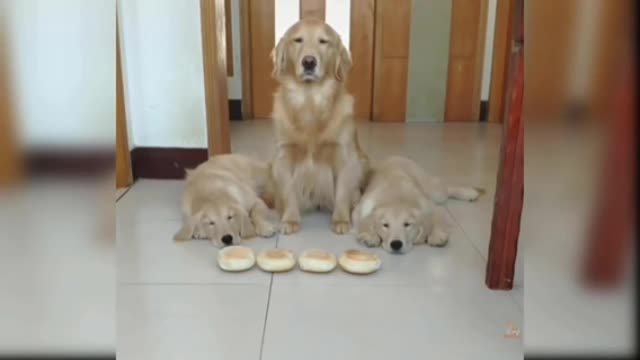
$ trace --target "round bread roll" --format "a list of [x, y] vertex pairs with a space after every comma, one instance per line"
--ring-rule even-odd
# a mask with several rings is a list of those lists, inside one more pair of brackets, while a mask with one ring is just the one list
[[343, 253], [339, 259], [339, 263], [342, 269], [350, 273], [357, 274], [369, 274], [378, 270], [381, 265], [381, 259], [375, 254], [353, 249], [350, 249]]
[[270, 249], [264, 250], [258, 254], [257, 259], [257, 263], [260, 268], [265, 271], [270, 272], [283, 272], [291, 270], [295, 266], [296, 262], [294, 256], [289, 250], [281, 249]]
[[298, 259], [299, 266], [301, 270], [309, 272], [322, 273], [330, 272], [336, 268], [337, 264], [337, 260], [335, 254], [323, 250], [317, 249], [308, 249], [301, 254]]
[[230, 246], [221, 249], [218, 253], [218, 258], [217, 258], [219, 267], [224, 271], [235, 272], [245, 271], [251, 269], [255, 263], [255, 257], [252, 249], [242, 246]]

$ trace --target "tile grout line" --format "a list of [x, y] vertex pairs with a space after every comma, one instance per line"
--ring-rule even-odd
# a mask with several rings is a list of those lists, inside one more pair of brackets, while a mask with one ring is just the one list
[[[272, 290], [274, 275], [275, 274], [271, 273], [270, 278], [268, 294], [263, 326], [260, 347], [259, 356], [259, 360], [262, 360], [263, 356], [264, 344], [266, 336], [266, 332], [269, 312], [270, 308], [270, 305]], [[277, 249], [279, 243], [280, 231], [276, 235], [276, 242], [275, 246]]]
[[266, 331], [268, 319], [269, 310], [270, 306], [271, 295], [273, 283], [273, 274], [271, 274], [271, 278], [270, 280], [268, 294], [266, 307], [262, 332], [260, 347], [259, 356], [259, 360], [262, 360], [263, 356], [264, 344], [266, 335]]
[[[475, 245], [473, 241], [471, 241], [467, 233], [463, 227], [458, 220], [450, 210], [448, 206], [444, 205], [447, 211], [456, 224], [462, 231], [465, 238], [471, 245], [485, 262], [485, 263], [489, 260], [483, 256], [479, 248]], [[511, 300], [521, 312], [525, 311], [514, 295], [515, 285], [513, 289], [509, 291], [509, 297]]]
[[116, 199], [116, 203], [126, 195], [130, 190], [133, 186], [133, 183], [131, 186], [127, 187], [125, 191]]
[[486, 262], [487, 260], [479, 249], [470, 238], [466, 231], [458, 220], [450, 210], [448, 206], [446, 205], [444, 206], [448, 213], [454, 221], [457, 226], [461, 229], [465, 238], [470, 244], [475, 251], [477, 252], [481, 259], [482, 259]]
[[257, 282], [225, 282], [221, 281], [215, 282], [157, 282], [135, 281], [127, 281], [123, 282], [118, 282], [117, 285], [125, 287], [148, 286], [205, 286], [203, 287], [212, 286], [254, 286], [258, 287], [265, 286], [265, 284]]

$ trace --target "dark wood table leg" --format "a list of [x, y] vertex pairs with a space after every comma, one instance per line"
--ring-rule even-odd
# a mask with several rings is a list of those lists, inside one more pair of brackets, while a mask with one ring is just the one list
[[522, 46], [517, 46], [515, 50], [515, 63], [512, 69], [511, 83], [508, 94], [507, 113], [505, 119], [500, 163], [497, 181], [491, 234], [486, 272], [485, 283], [490, 289], [503, 290], [512, 289], [514, 276], [524, 192], [524, 184], [523, 163], [524, 159], [523, 144], [524, 139], [523, 134], [522, 110], [524, 79], [524, 63]]
[[632, 250], [632, 243], [634, 234], [635, 202], [636, 156], [637, 152], [636, 133], [636, 115], [635, 62], [630, 62], [625, 68], [614, 104], [613, 116], [609, 123], [608, 139], [604, 166], [592, 223], [585, 260], [584, 279], [587, 285], [595, 287], [613, 287], [619, 284], [623, 277], [625, 268], [631, 257], [626, 257]]

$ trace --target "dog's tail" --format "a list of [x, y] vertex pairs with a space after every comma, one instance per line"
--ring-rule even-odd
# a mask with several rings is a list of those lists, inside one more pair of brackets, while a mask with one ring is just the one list
[[485, 193], [485, 189], [473, 187], [455, 186], [447, 186], [447, 191], [449, 199], [450, 198], [467, 201], [474, 201], [478, 199], [481, 195]]
[[484, 189], [480, 188], [464, 186], [456, 186], [448, 185], [443, 184], [443, 185], [438, 187], [436, 190], [429, 193], [431, 200], [438, 204], [443, 204], [449, 199], [454, 199], [466, 201], [470, 201], [469, 202], [477, 200], [481, 195], [485, 193]]

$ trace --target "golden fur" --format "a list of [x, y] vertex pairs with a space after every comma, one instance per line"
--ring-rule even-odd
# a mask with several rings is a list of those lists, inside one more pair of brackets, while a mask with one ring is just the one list
[[[468, 187], [447, 186], [438, 179], [430, 176], [413, 161], [405, 157], [395, 156], [387, 159], [373, 167], [368, 174], [366, 188], [360, 202], [352, 214], [356, 224], [358, 241], [368, 246], [382, 246], [386, 251], [403, 253], [409, 251], [415, 244], [426, 243], [433, 246], [444, 246], [448, 240], [448, 235], [441, 224], [434, 220], [433, 202], [442, 203], [451, 198], [473, 201], [479, 197], [483, 191]], [[396, 248], [391, 244], [396, 240]]]
[[[345, 89], [346, 76], [351, 66], [350, 56], [336, 32], [322, 21], [307, 18], [293, 25], [280, 40], [272, 53], [274, 64], [273, 76], [279, 83], [279, 88], [274, 96], [273, 116], [277, 146], [272, 172], [276, 192], [275, 197], [276, 207], [282, 215], [281, 231], [285, 234], [299, 231], [302, 210], [319, 207], [332, 210], [332, 230], [340, 234], [348, 232], [351, 226], [350, 212], [352, 207], [359, 199], [361, 183], [367, 168], [367, 158], [359, 146], [353, 115], [353, 98]], [[313, 57], [317, 64], [312, 71], [305, 71], [302, 61], [306, 57]]]
[[[217, 247], [238, 244], [242, 238], [249, 238], [256, 235], [267, 237], [275, 235], [276, 229], [267, 219], [268, 209], [261, 197], [268, 185], [269, 171], [269, 165], [257, 160], [238, 154], [216, 155], [192, 171], [187, 171], [185, 191], [182, 200], [182, 209], [184, 217], [184, 222], [182, 227], [174, 237], [175, 241], [184, 241], [194, 238], [210, 239]], [[226, 235], [227, 243], [223, 240]]]

